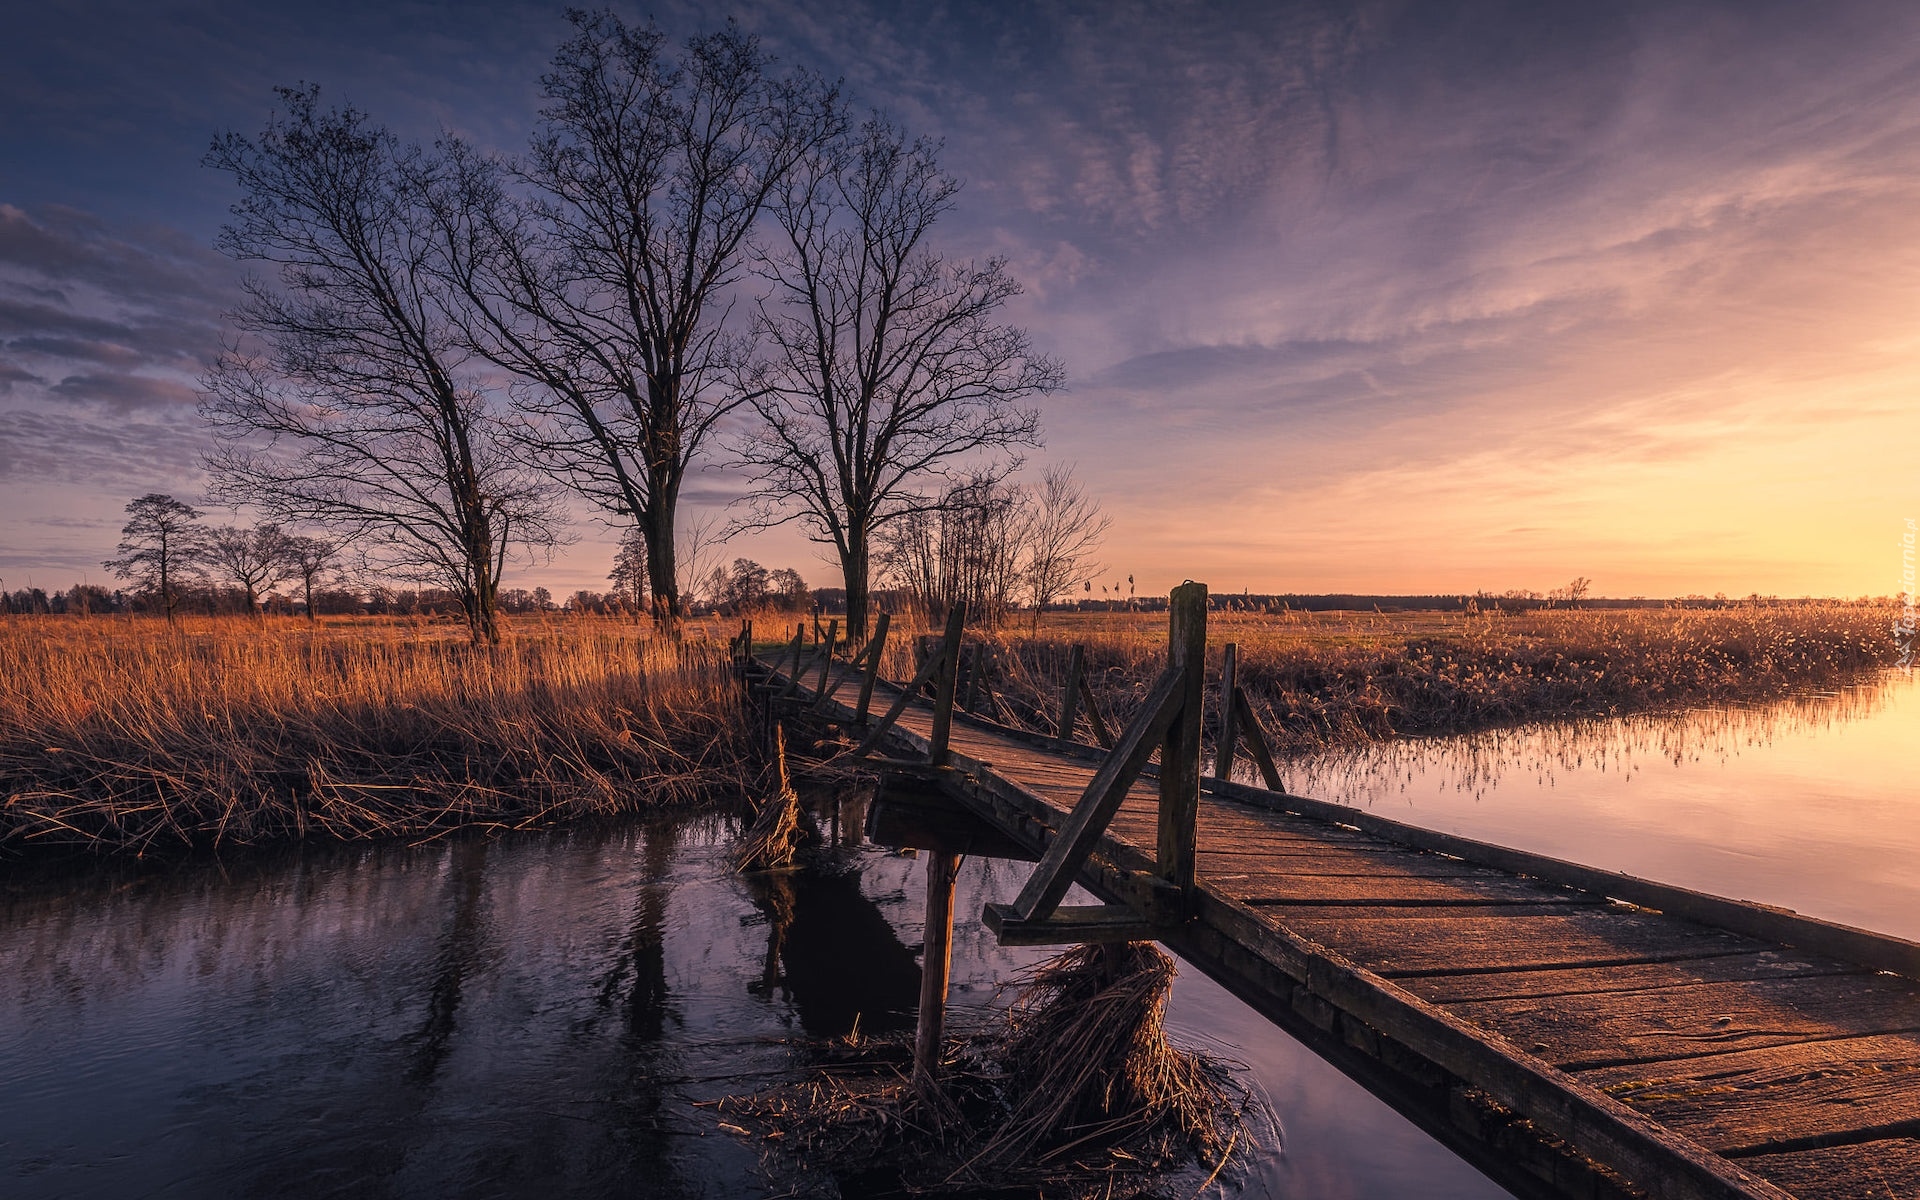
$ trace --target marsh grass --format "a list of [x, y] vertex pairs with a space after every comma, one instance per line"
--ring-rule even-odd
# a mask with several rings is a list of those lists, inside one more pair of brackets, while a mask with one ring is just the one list
[[[1466, 731], [1540, 720], [1616, 715], [1718, 702], [1763, 700], [1850, 681], [1895, 663], [1890, 610], [1881, 606], [1818, 602], [1788, 605], [1737, 605], [1715, 609], [1547, 610], [1522, 614], [1210, 613], [1210, 682], [1218, 685], [1221, 645], [1238, 642], [1241, 683], [1282, 753], [1297, 754], [1405, 735]], [[1051, 732], [1071, 645], [1085, 645], [1090, 680], [1110, 717], [1124, 727], [1166, 659], [1164, 613], [1051, 617], [1036, 639], [1017, 628], [995, 635], [1006, 700], [1020, 724]], [[889, 648], [891, 678], [910, 673], [912, 663]]]
[[0, 855], [56, 844], [134, 853], [305, 837], [422, 836], [473, 825], [526, 828], [587, 816], [620, 814], [734, 790], [758, 769], [723, 653], [699, 640], [681, 649], [645, 639], [640, 627], [592, 617], [518, 625], [501, 648], [474, 650], [450, 627], [360, 620], [311, 627], [291, 620], [185, 619], [176, 629], [152, 619], [0, 617]]

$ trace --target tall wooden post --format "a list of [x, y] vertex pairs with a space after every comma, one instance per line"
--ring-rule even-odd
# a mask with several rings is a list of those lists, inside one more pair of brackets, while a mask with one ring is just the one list
[[1220, 710], [1221, 724], [1216, 743], [1214, 774], [1215, 780], [1230, 781], [1238, 734], [1237, 722], [1238, 706], [1236, 699], [1237, 679], [1237, 644], [1229, 643], [1224, 646]]
[[943, 1055], [945, 1006], [949, 987], [955, 883], [961, 856], [947, 850], [923, 851], [928, 868], [921, 985], [915, 1043], [913, 1085], [925, 1095], [935, 1087]]
[[1071, 648], [1065, 683], [1062, 694], [1060, 714], [1057, 726], [1056, 739], [1061, 746], [1071, 743], [1081, 685], [1081, 678], [1084, 672], [1084, 647], [1076, 642]]
[[1207, 585], [1189, 581], [1172, 590], [1170, 597], [1169, 668], [1183, 672], [1178, 690], [1180, 709], [1167, 731], [1161, 753], [1156, 874], [1184, 890], [1193, 885], [1200, 770], [1201, 724], [1205, 676]]
[[859, 693], [856, 711], [856, 724], [863, 726], [867, 724], [874, 684], [877, 679], [890, 621], [890, 613], [883, 611], [877, 616], [873, 635], [866, 648], [868, 658]]
[[965, 602], [956, 602], [950, 610], [944, 637], [935, 653], [941, 656], [935, 672], [936, 693], [930, 742], [929, 763], [934, 766], [945, 766], [947, 762], [958, 669], [959, 650], [964, 631], [966, 612]]

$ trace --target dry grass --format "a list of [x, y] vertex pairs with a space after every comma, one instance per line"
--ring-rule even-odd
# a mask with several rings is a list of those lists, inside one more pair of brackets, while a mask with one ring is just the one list
[[[1282, 752], [1298, 753], [1401, 735], [1462, 731], [1522, 722], [1647, 711], [1710, 702], [1763, 699], [1848, 680], [1895, 661], [1889, 609], [1861, 605], [1814, 603], [1713, 609], [1541, 611], [1516, 615], [1305, 613], [1277, 616], [1215, 612], [1209, 622], [1213, 678], [1218, 679], [1220, 645], [1238, 642], [1242, 683]], [[1001, 657], [1010, 674], [1009, 699], [1023, 723], [1045, 729], [1057, 715], [1060, 683], [1073, 642], [1086, 645], [1089, 674], [1108, 712], [1124, 726], [1165, 659], [1165, 614], [1117, 614], [1049, 621], [1036, 641], [1009, 630]]]
[[360, 620], [309, 627], [296, 621], [188, 620], [176, 630], [150, 619], [12, 617], [0, 625], [0, 854], [57, 844], [141, 853], [196, 844], [240, 844], [287, 838], [424, 835], [475, 824], [525, 828], [593, 814], [616, 814], [735, 789], [752, 767], [753, 752], [723, 653], [700, 641], [681, 653], [618, 621], [588, 619], [523, 623], [499, 649], [474, 651], [450, 627]]
[[[1173, 1172], [1187, 1166], [1218, 1175], [1239, 1152], [1251, 1150], [1250, 1121], [1257, 1105], [1221, 1061], [1176, 1048], [1165, 1036], [1164, 1015], [1176, 968], [1172, 960], [1151, 943], [1077, 946], [1041, 964], [1018, 980], [1023, 990], [1000, 1026], [950, 1042], [937, 1097], [917, 1091], [908, 1077], [909, 1048], [903, 1040], [855, 1041], [813, 1047], [817, 1061], [805, 1079], [754, 1095], [712, 1103], [719, 1115], [756, 1125], [770, 1154], [769, 1168], [798, 1194], [846, 1192], [909, 1195], [1029, 1195], [1090, 1200], [1156, 1194]], [[737, 1133], [751, 1133], [729, 1120], [723, 1127]]]

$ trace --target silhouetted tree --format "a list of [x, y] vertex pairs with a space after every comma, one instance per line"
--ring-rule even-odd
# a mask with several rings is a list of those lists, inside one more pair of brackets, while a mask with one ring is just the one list
[[206, 162], [233, 175], [243, 194], [218, 242], [235, 259], [273, 264], [275, 279], [249, 278], [246, 300], [230, 317], [251, 342], [228, 346], [204, 380], [203, 411], [213, 424], [220, 448], [208, 459], [219, 500], [256, 505], [274, 519], [321, 524], [348, 538], [388, 572], [449, 588], [459, 599], [475, 642], [499, 640], [495, 597], [510, 546], [552, 547], [559, 518], [542, 480], [522, 470], [487, 399], [486, 384], [454, 334], [452, 316], [428, 269], [433, 233], [424, 198], [436, 186], [440, 165], [416, 149], [406, 148], [355, 109], [320, 110], [316, 88], [278, 91], [284, 107], [256, 140], [229, 133], [215, 140]]
[[[632, 520], [643, 535], [653, 613], [662, 627], [675, 632], [684, 610], [675, 521], [683, 480], [719, 421], [740, 402], [728, 385], [740, 352], [727, 331], [726, 293], [740, 275], [743, 250], [768, 196], [839, 121], [835, 92], [802, 73], [777, 80], [756, 40], [733, 25], [689, 40], [677, 55], [655, 25], [631, 26], [607, 12], [571, 12], [576, 35], [560, 48], [542, 85], [548, 102], [527, 158], [509, 171], [464, 147], [448, 143], [455, 172], [439, 192], [443, 276], [474, 302], [468, 343], [528, 385], [519, 398], [532, 417], [528, 433], [544, 465], [604, 509]], [[532, 199], [518, 198], [514, 183], [532, 188]]]
[[[1021, 572], [1026, 597], [1033, 606], [1033, 631], [1037, 637], [1040, 615], [1046, 604], [1087, 580], [1100, 568], [1092, 557], [1111, 522], [1075, 478], [1069, 466], [1055, 465], [1045, 471], [1039, 486], [1031, 495], [1030, 512], [1023, 528], [1024, 560]], [[1129, 602], [1133, 594], [1133, 579], [1128, 575]]]
[[288, 535], [275, 523], [263, 523], [252, 527], [224, 526], [209, 529], [199, 558], [215, 577], [241, 590], [247, 613], [254, 616], [260, 612], [259, 597], [287, 576], [292, 566]]
[[308, 535], [288, 535], [285, 540], [286, 578], [299, 581], [310, 624], [315, 622], [317, 617], [315, 602], [316, 586], [324, 572], [335, 563], [340, 551], [340, 543], [327, 538]]
[[[939, 169], [935, 142], [908, 141], [901, 131], [876, 116], [857, 131], [811, 154], [769, 206], [781, 232], [759, 267], [774, 289], [759, 305], [757, 331], [768, 350], [743, 381], [761, 422], [738, 446], [738, 456], [755, 478], [752, 525], [764, 526], [799, 519], [817, 541], [832, 544], [844, 576], [850, 637], [866, 636], [873, 541], [890, 521], [939, 508], [942, 498], [923, 490], [930, 483], [952, 482], [952, 469], [964, 461], [977, 473], [981, 452], [1039, 443], [1038, 415], [1022, 402], [1063, 386], [1060, 364], [1033, 351], [1023, 330], [994, 322], [999, 309], [1022, 290], [999, 257], [980, 262], [948, 261], [928, 243], [933, 224], [952, 207], [960, 182]], [[1019, 462], [1010, 457], [974, 483], [995, 483]]]
[[198, 577], [197, 555], [204, 541], [204, 532], [195, 526], [202, 513], [166, 494], [151, 493], [131, 501], [124, 509], [129, 516], [117, 548], [119, 557], [105, 561], [103, 565], [118, 577], [132, 581], [158, 595], [159, 606], [169, 622], [173, 622], [180, 597], [176, 581]]

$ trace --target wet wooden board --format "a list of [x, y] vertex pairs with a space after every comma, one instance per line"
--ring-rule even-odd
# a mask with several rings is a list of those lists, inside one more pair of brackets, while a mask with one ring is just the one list
[[1573, 1067], [1655, 1061], [1780, 1045], [1820, 1038], [1920, 1030], [1920, 993], [1909, 980], [1865, 973], [1797, 978], [1745, 979], [1634, 991], [1466, 1002], [1448, 1006], [1456, 1016], [1501, 1034], [1558, 1066]]
[[1400, 986], [1431, 1002], [1446, 1005], [1467, 1001], [1525, 997], [1579, 996], [1745, 979], [1865, 973], [1859, 968], [1829, 959], [1776, 949], [1749, 953], [1592, 968], [1572, 968], [1461, 975], [1414, 976], [1401, 979]]
[[1858, 1198], [1862, 1200], [1912, 1200], [1920, 1195], [1920, 1137], [1873, 1140], [1860, 1144], [1746, 1158], [1741, 1165], [1798, 1195]]
[[1583, 910], [1546, 914], [1425, 911], [1381, 919], [1357, 920], [1352, 913], [1323, 916], [1269, 911], [1271, 919], [1389, 978], [1408, 974], [1468, 971], [1479, 972], [1649, 962], [1766, 949], [1755, 940], [1635, 910]]
[[1578, 1077], [1722, 1154], [1817, 1147], [1823, 1142], [1858, 1141], [1877, 1131], [1904, 1134], [1920, 1128], [1920, 1035], [1908, 1034], [1809, 1042], [1650, 1065], [1602, 1068], [1578, 1073]]

